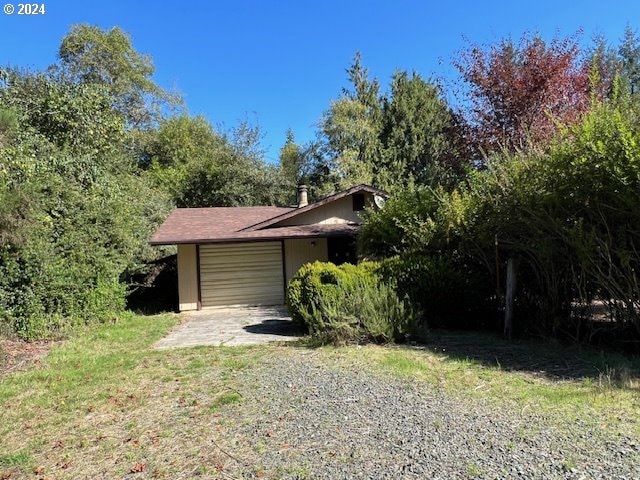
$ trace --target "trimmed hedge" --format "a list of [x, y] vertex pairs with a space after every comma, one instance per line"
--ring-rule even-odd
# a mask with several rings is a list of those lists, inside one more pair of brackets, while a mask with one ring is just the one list
[[292, 318], [306, 327], [311, 335], [323, 343], [372, 342], [384, 343], [403, 340], [414, 328], [416, 316], [411, 307], [403, 300], [399, 298], [392, 286], [384, 282], [377, 273], [379, 267], [377, 263], [367, 262], [357, 265], [345, 264], [338, 266], [331, 263], [315, 262], [302, 267], [288, 285], [287, 292], [287, 305]]

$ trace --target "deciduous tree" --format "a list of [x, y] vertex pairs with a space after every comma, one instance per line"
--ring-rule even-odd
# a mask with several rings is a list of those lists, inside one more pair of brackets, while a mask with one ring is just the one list
[[505, 148], [510, 150], [543, 145], [557, 132], [557, 122], [567, 124], [575, 122], [589, 108], [589, 65], [581, 61], [576, 37], [546, 41], [536, 35], [526, 35], [517, 43], [508, 39], [487, 47], [472, 45], [455, 64], [468, 88], [468, 106], [464, 113], [472, 126], [475, 144], [487, 153]]
[[151, 57], [141, 54], [133, 48], [129, 35], [117, 27], [107, 30], [103, 30], [96, 26], [80, 24], [72, 26], [71, 30], [63, 39], [59, 49], [59, 56], [61, 63], [61, 73], [76, 82], [86, 84], [96, 84], [105, 86], [112, 98], [116, 109], [122, 113], [131, 125], [135, 127], [145, 125], [157, 118], [159, 111], [159, 104], [176, 103], [179, 99], [159, 87], [152, 79], [154, 68]]

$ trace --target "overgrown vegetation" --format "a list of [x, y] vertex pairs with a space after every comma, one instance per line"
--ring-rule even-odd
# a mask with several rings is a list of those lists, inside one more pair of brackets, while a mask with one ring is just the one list
[[422, 312], [421, 326], [497, 326], [501, 322], [505, 291], [505, 263], [510, 257], [517, 264], [516, 329], [533, 334], [593, 341], [622, 339], [627, 345], [640, 339], [638, 277], [638, 178], [640, 98], [640, 40], [630, 27], [617, 47], [599, 38], [590, 49], [581, 49], [579, 36], [549, 40], [525, 34], [519, 42], [508, 39], [492, 45], [470, 45], [454, 62], [460, 73], [459, 108], [449, 103], [450, 87], [412, 72], [396, 71], [386, 86], [369, 75], [358, 52], [346, 73], [349, 83], [322, 116], [315, 141], [301, 146], [289, 130], [277, 165], [266, 162], [258, 124], [244, 120], [225, 132], [214, 128], [206, 118], [188, 116], [180, 98], [153, 82], [153, 59], [136, 51], [124, 31], [76, 24], [61, 41], [58, 62], [40, 73], [7, 67], [0, 69], [0, 320], [3, 329], [30, 339], [56, 335], [74, 325], [114, 319], [124, 310], [127, 293], [158, 275], [171, 251], [152, 251], [145, 242], [172, 207], [286, 205], [295, 201], [294, 185], [307, 182], [312, 199], [364, 181], [393, 194], [383, 210], [370, 212], [360, 239], [362, 257], [382, 261], [374, 280], [360, 280], [336, 295], [328, 283], [315, 289], [323, 295], [305, 298], [306, 320], [312, 331], [327, 322], [350, 337], [390, 341], [408, 331], [398, 318], [411, 325], [414, 311]]
[[125, 300], [132, 282], [143, 283], [147, 272], [154, 278], [163, 266], [151, 262], [172, 252], [154, 251], [146, 242], [173, 206], [245, 205], [282, 203], [277, 168], [264, 163], [259, 129], [245, 121], [229, 132], [217, 133], [206, 120], [181, 114], [181, 100], [152, 82], [154, 68], [150, 58], [135, 51], [127, 34], [118, 28], [103, 30], [93, 26], [77, 25], [62, 39], [58, 63], [39, 73], [12, 68], [0, 69], [0, 321], [3, 327], [26, 339], [57, 336], [75, 325], [116, 319], [125, 307]]
[[125, 153], [126, 134], [121, 116], [110, 107], [111, 98], [98, 86], [71, 83], [53, 76], [12, 71], [5, 72], [4, 87], [0, 89], [0, 102], [14, 112], [20, 125], [19, 130], [0, 151], [0, 286], [0, 321], [9, 323], [21, 337], [30, 338], [47, 336], [77, 322], [103, 321], [114, 318], [123, 309], [126, 290], [123, 275], [138, 268], [152, 253], [146, 242], [158, 222], [169, 210], [169, 202], [141, 173], [134, 159]]
[[[379, 257], [398, 253], [402, 274], [411, 275], [409, 282], [399, 282], [402, 291], [411, 294], [414, 287], [429, 281], [422, 302], [433, 296], [441, 299], [447, 313], [458, 311], [451, 304], [457, 300], [472, 320], [477, 310], [493, 303], [496, 313], [503, 301], [504, 261], [512, 256], [518, 263], [518, 282], [517, 311], [520, 331], [590, 340], [602, 329], [628, 340], [640, 334], [637, 273], [639, 259], [636, 246], [640, 240], [637, 229], [640, 179], [639, 155], [640, 135], [637, 118], [627, 99], [617, 99], [596, 102], [578, 124], [564, 128], [547, 152], [504, 153], [488, 160], [486, 171], [476, 173], [452, 192], [418, 191], [399, 196], [380, 212], [372, 213], [363, 230], [361, 244], [365, 253]], [[607, 319], [600, 322], [588, 321], [595, 299], [606, 304]], [[429, 308], [425, 308], [426, 319], [429, 320]]]
[[331, 263], [316, 262], [302, 267], [289, 284], [287, 291], [287, 304], [293, 319], [304, 325], [315, 339], [323, 343], [335, 343], [369, 341], [385, 343], [402, 339], [411, 333], [414, 326], [414, 312], [403, 300], [398, 297], [394, 289], [382, 280], [376, 272], [378, 265], [374, 263], [362, 263], [357, 266], [346, 264], [338, 266]]
[[[394, 196], [381, 211], [370, 211], [360, 237], [361, 253], [368, 258], [385, 259], [387, 275], [396, 279], [399, 295], [407, 295], [423, 310], [423, 323], [447, 326], [500, 326], [504, 315], [507, 259], [516, 265], [516, 332], [590, 342], [602, 342], [637, 351], [640, 338], [638, 274], [638, 217], [640, 171], [638, 162], [640, 141], [637, 78], [638, 38], [629, 29], [617, 53], [601, 41], [591, 53], [581, 56], [575, 39], [546, 43], [538, 37], [524, 37], [520, 45], [507, 41], [484, 49], [475, 45], [458, 65], [468, 86], [473, 107], [466, 113], [474, 150], [483, 154], [477, 168], [461, 178], [455, 187], [418, 185]], [[553, 101], [557, 96], [572, 98], [570, 103]]]

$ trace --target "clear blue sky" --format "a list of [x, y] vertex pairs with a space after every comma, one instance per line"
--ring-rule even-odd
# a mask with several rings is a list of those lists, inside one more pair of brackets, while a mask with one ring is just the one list
[[[507, 36], [520, 37], [524, 31], [537, 32], [547, 39], [559, 34], [565, 36], [582, 29], [585, 44], [598, 32], [617, 44], [627, 24], [640, 29], [640, 4], [638, 0], [616, 1], [588, 0], [584, 1], [540, 0], [534, 2], [465, 0], [432, 2], [424, 0], [353, 1], [345, 0], [286, 1], [142, 0], [65, 1], [45, 0], [46, 15], [37, 17], [0, 14], [0, 64], [41, 69], [54, 62], [60, 41], [73, 23], [90, 23], [105, 28], [119, 26], [130, 34], [135, 48], [153, 58], [156, 69], [155, 80], [163, 87], [176, 90], [184, 95], [190, 114], [203, 114], [215, 125], [232, 126], [245, 117], [257, 120], [266, 135], [264, 141], [270, 161], [276, 159], [287, 128], [292, 127], [299, 142], [314, 139], [315, 126], [332, 99], [347, 85], [345, 72], [356, 50], [361, 51], [365, 66], [385, 84], [395, 69], [415, 70], [426, 77], [453, 79], [456, 75], [450, 61], [468, 42], [483, 43], [495, 41]], [[0, 0], [2, 5], [17, 0]]]

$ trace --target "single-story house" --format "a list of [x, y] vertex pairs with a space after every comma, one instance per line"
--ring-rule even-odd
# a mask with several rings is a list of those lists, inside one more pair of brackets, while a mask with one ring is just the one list
[[380, 205], [386, 195], [384, 191], [365, 185], [359, 185], [309, 204], [306, 186], [298, 188], [298, 205], [294, 207], [259, 206], [255, 207], [176, 208], [168, 217], [151, 238], [150, 245], [177, 245], [179, 311], [194, 310], [209, 307], [239, 305], [276, 305], [284, 303], [285, 286], [303, 264], [317, 260], [337, 263], [356, 262], [355, 237], [361, 221], [360, 213], [368, 206]]

